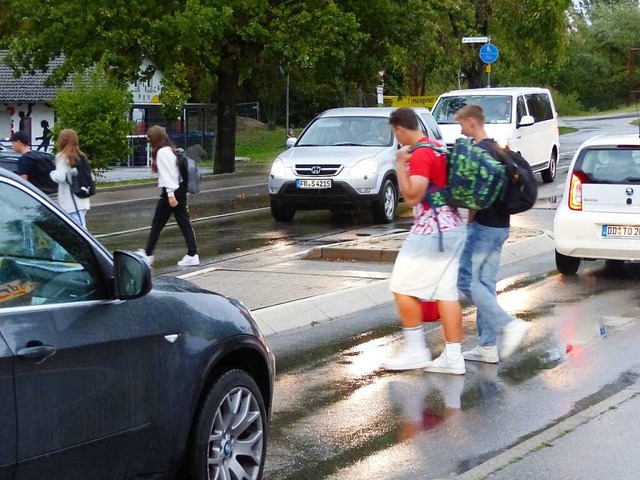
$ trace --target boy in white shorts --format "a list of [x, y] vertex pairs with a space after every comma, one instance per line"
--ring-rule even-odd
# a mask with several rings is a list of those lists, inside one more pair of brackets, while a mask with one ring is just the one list
[[[390, 288], [394, 294], [403, 330], [404, 344], [400, 352], [386, 360], [383, 365], [387, 370], [406, 370], [423, 368], [429, 372], [465, 374], [464, 360], [461, 354], [462, 328], [462, 311], [458, 300], [457, 277], [459, 258], [465, 241], [465, 227], [457, 209], [446, 206], [434, 210], [423, 200], [430, 181], [441, 187], [446, 186], [446, 160], [444, 156], [430, 148], [419, 148], [412, 152], [410, 148], [420, 142], [428, 142], [439, 145], [425, 137], [419, 127], [418, 119], [413, 109], [401, 108], [392, 112], [389, 121], [398, 142], [405, 146], [397, 152], [397, 169], [399, 185], [406, 203], [413, 206], [414, 224], [397, 257], [391, 277]], [[433, 361], [425, 342], [420, 300], [437, 301], [446, 342], [444, 352]], [[440, 251], [438, 228], [442, 233], [443, 251]]]

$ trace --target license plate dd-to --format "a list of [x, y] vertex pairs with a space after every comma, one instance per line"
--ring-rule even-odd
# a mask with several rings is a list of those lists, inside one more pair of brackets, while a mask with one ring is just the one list
[[302, 189], [329, 189], [332, 185], [331, 180], [325, 179], [296, 179], [296, 187]]
[[601, 234], [602, 238], [621, 238], [636, 239], [640, 239], [640, 226], [631, 226], [609, 225], [602, 225], [602, 230]]

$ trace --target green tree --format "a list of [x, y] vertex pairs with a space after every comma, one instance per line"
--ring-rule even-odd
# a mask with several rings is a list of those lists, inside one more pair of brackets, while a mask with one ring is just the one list
[[54, 139], [62, 129], [69, 128], [74, 129], [78, 134], [82, 150], [87, 154], [92, 163], [93, 168], [105, 169], [111, 161], [120, 161], [128, 156], [130, 151], [127, 139], [127, 135], [131, 133], [133, 125], [128, 119], [133, 95], [125, 88], [115, 84], [96, 71], [87, 76], [77, 74], [74, 80], [74, 88], [70, 90], [62, 90], [56, 95], [53, 104], [57, 116], [57, 120], [54, 128]]
[[[184, 71], [191, 90], [189, 94], [207, 96], [217, 101], [217, 138], [214, 170], [219, 173], [234, 171], [236, 114], [235, 110], [241, 84], [249, 77], [258, 57], [272, 39], [290, 30], [288, 43], [297, 48], [287, 47], [291, 52], [285, 59], [303, 58], [313, 64], [314, 60], [325, 55], [327, 50], [338, 38], [343, 46], [353, 39], [353, 17], [339, 9], [333, 0], [309, 0], [297, 2], [274, 0], [194, 0], [179, 1], [149, 0], [143, 2], [131, 2], [127, 0], [112, 0], [108, 3], [65, 0], [46, 2], [39, 0], [0, 0], [3, 13], [0, 25], [11, 26], [10, 59], [15, 68], [44, 68], [50, 58], [63, 56], [64, 62], [53, 74], [53, 81], [60, 81], [72, 72], [79, 72], [98, 63], [104, 64], [113, 78], [131, 80], [140, 75], [139, 68], [143, 59], [148, 59], [159, 69]], [[335, 61], [339, 63], [345, 48], [334, 51]], [[203, 86], [216, 89], [207, 93]]]

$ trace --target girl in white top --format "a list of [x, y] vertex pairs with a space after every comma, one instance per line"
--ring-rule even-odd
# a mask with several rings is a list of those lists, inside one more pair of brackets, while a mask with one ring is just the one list
[[187, 254], [178, 262], [178, 266], [195, 266], [200, 264], [195, 234], [190, 221], [187, 200], [187, 192], [180, 173], [176, 151], [164, 128], [156, 125], [149, 128], [147, 132], [148, 140], [152, 148], [152, 171], [158, 174], [158, 187], [162, 189], [157, 203], [151, 228], [146, 247], [137, 251], [151, 265], [154, 259], [153, 254], [161, 232], [169, 219], [173, 215], [183, 235], [187, 248]]
[[76, 162], [81, 156], [86, 158], [86, 156], [79, 148], [79, 140], [76, 132], [71, 129], [63, 129], [59, 135], [57, 141], [56, 169], [50, 172], [50, 176], [52, 180], [59, 184], [58, 193], [58, 203], [77, 223], [86, 228], [86, 214], [90, 207], [90, 198], [81, 198], [73, 194], [71, 190], [71, 185], [72, 177], [78, 172], [75, 168]]

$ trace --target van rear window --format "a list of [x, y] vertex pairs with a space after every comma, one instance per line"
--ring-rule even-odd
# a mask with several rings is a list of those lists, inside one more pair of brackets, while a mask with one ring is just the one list
[[640, 184], [640, 148], [626, 148], [622, 149], [613, 147], [607, 147], [605, 148], [594, 148], [584, 149], [577, 160], [574, 168], [574, 172], [582, 172], [591, 183]]

